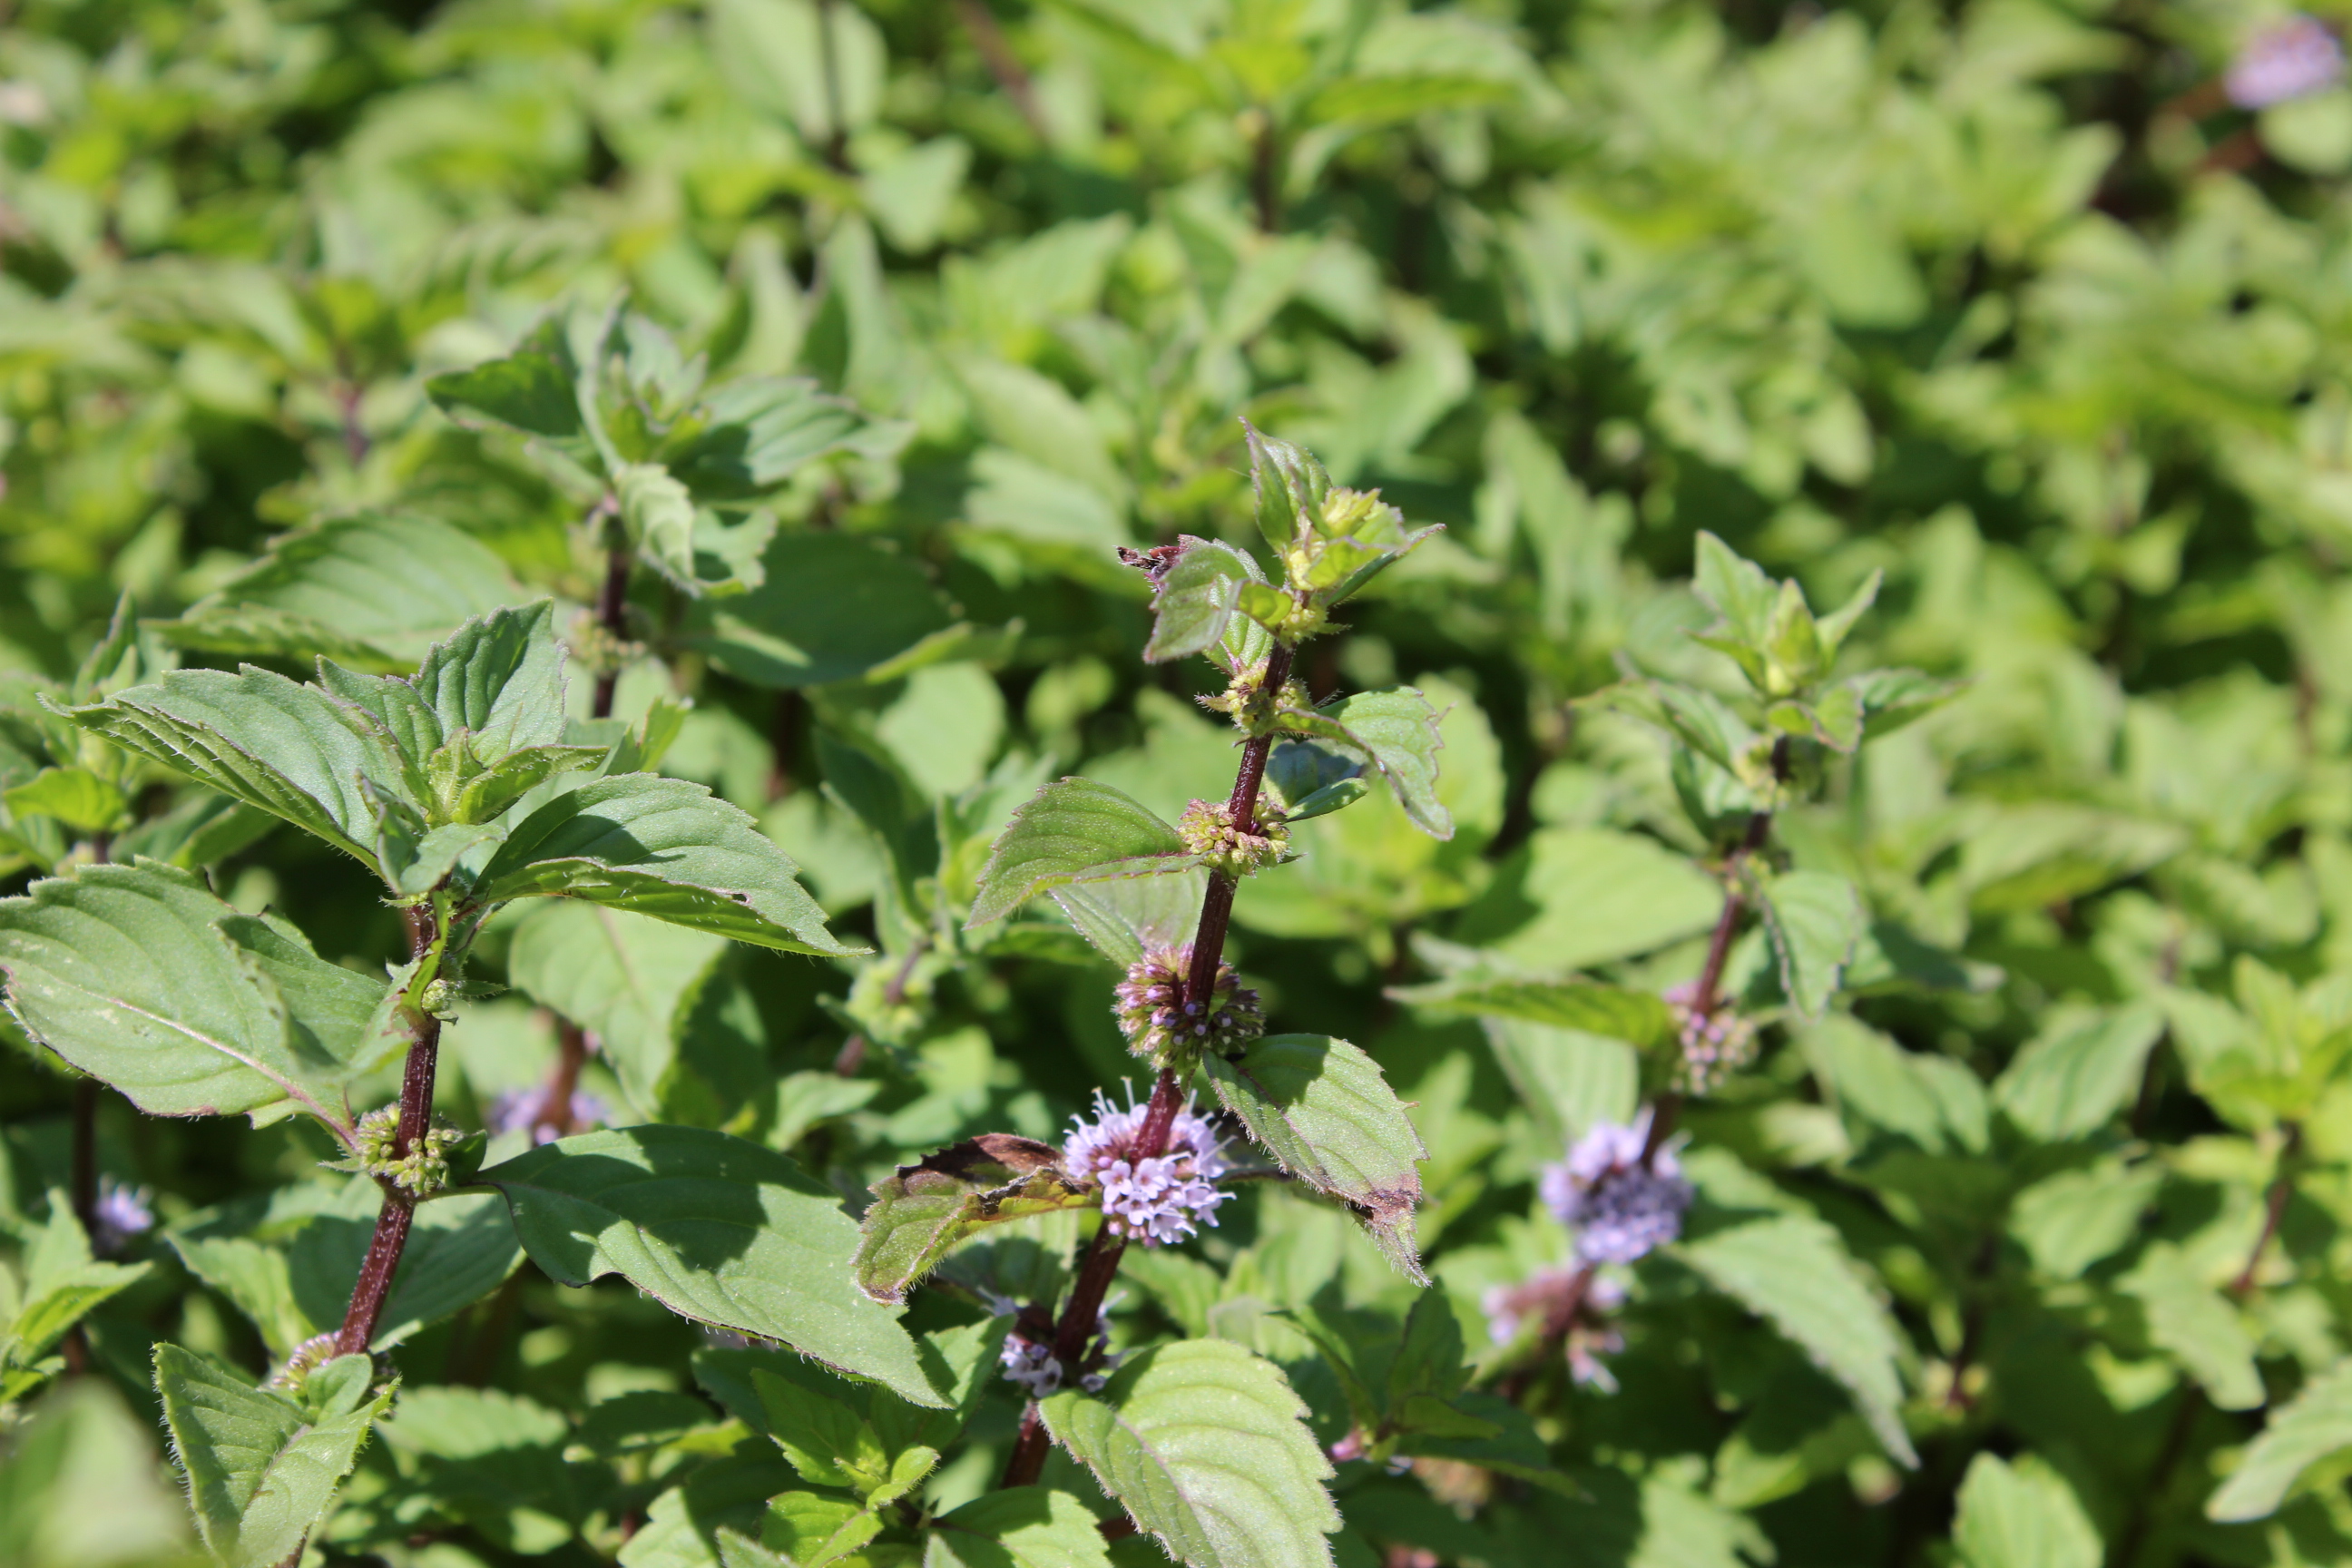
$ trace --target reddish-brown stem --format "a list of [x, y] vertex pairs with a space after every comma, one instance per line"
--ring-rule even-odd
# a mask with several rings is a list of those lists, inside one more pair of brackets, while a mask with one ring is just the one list
[[576, 1129], [574, 1111], [579, 1078], [590, 1050], [587, 1031], [570, 1020], [557, 1020], [558, 1059], [533, 1115], [531, 1128], [535, 1137], [543, 1131], [557, 1138], [567, 1136]]
[[1550, 1363], [1566, 1342], [1575, 1325], [1595, 1275], [1595, 1268], [1588, 1263], [1578, 1268], [1559, 1300], [1548, 1307], [1538, 1348], [1529, 1360], [1503, 1383], [1498, 1392], [1514, 1405], [1519, 1401], [1541, 1368]]
[[[629, 550], [617, 544], [609, 549], [605, 579], [599, 597], [597, 612], [600, 625], [616, 642], [625, 641], [627, 634], [626, 598], [632, 561]], [[598, 675], [592, 705], [592, 716], [599, 719], [611, 717], [618, 678], [617, 650], [607, 650], [616, 661], [614, 667]]]
[[[391, 1182], [379, 1180], [384, 1197], [376, 1227], [335, 1343], [336, 1354], [365, 1353], [373, 1342], [376, 1322], [392, 1284], [413, 1222], [416, 1198]], [[436, 1078], [441, 1023], [433, 1014], [417, 1014], [404, 1067], [393, 1151], [395, 1157], [404, 1157], [428, 1130]], [[420, 961], [429, 954], [438, 936], [436, 915], [429, 906], [413, 906], [404, 911], [410, 930], [412, 957]]]
[[[1106, 1225], [1096, 1231], [1056, 1328], [1054, 1350], [1067, 1376], [1077, 1374], [1127, 1242]], [[1206, 1005], [1222, 957], [1236, 886], [1233, 878], [1212, 873], [1188, 963], [1185, 996], [1188, 1003]], [[1134, 1144], [1136, 1159], [1156, 1158], [1165, 1152], [1173, 1121], [1184, 1100], [1184, 1086], [1171, 1070], [1160, 1072]], [[1273, 741], [1270, 735], [1246, 741], [1228, 805], [1230, 821], [1244, 825], [1255, 823], [1257, 800]], [[1000, 1484], [1001, 1488], [1034, 1484], [1042, 1471], [1049, 1439], [1033, 1402]], [[1289, 679], [1294, 650], [1277, 642], [1270, 653], [1259, 690], [1278, 693]]]
[[824, 150], [827, 165], [836, 173], [848, 174], [851, 167], [846, 153], [846, 129], [844, 121], [840, 68], [834, 12], [835, 0], [817, 0], [821, 81], [828, 129]]
[[2267, 1195], [2263, 1226], [2242, 1269], [2229, 1287], [2233, 1295], [2242, 1297], [2252, 1292], [2262, 1260], [2279, 1229], [2293, 1190], [2291, 1164], [2298, 1153], [2303, 1131], [2299, 1124], [2289, 1122], [2278, 1159], [2278, 1170]]
[[985, 0], [956, 0], [956, 9], [989, 73], [1014, 105], [1030, 130], [1041, 142], [1049, 140], [1049, 132], [1026, 68], [1010, 46]]

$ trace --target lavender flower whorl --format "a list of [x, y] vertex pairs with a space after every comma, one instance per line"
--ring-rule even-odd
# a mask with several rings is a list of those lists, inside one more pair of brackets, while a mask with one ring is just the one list
[[1213, 1185], [1230, 1166], [1223, 1155], [1223, 1142], [1208, 1121], [1187, 1103], [1176, 1113], [1163, 1154], [1140, 1158], [1135, 1145], [1150, 1110], [1148, 1104], [1117, 1109], [1097, 1092], [1095, 1120], [1080, 1120], [1064, 1145], [1064, 1164], [1072, 1176], [1101, 1183], [1105, 1224], [1111, 1232], [1150, 1246], [1180, 1241], [1194, 1234], [1197, 1222], [1215, 1226], [1215, 1208], [1231, 1195]]
[[1125, 980], [1115, 989], [1115, 1016], [1133, 1054], [1163, 1068], [1183, 1068], [1196, 1060], [1203, 1049], [1229, 1055], [1264, 1034], [1264, 1018], [1257, 992], [1239, 985], [1234, 967], [1221, 962], [1207, 1001], [1190, 1005], [1183, 999], [1190, 968], [1190, 947], [1152, 950], [1129, 967]]
[[1631, 1127], [1598, 1122], [1570, 1150], [1566, 1161], [1545, 1167], [1538, 1186], [1543, 1200], [1559, 1220], [1576, 1233], [1575, 1247], [1579, 1258], [1588, 1264], [1629, 1264], [1676, 1238], [1694, 1193], [1671, 1151], [1661, 1148], [1643, 1162], [1652, 1115], [1646, 1109]]

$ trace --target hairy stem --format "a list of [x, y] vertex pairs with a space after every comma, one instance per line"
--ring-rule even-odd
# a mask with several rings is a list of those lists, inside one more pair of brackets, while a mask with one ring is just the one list
[[[413, 1222], [416, 1198], [389, 1181], [379, 1180], [384, 1195], [377, 1224], [335, 1344], [336, 1354], [366, 1353], [373, 1341], [377, 1321], [388, 1295]], [[404, 1157], [428, 1129], [435, 1086], [441, 1024], [436, 1016], [421, 1013], [416, 1017], [404, 1067], [394, 1147], [394, 1157]], [[412, 957], [420, 961], [429, 954], [439, 936], [436, 915], [430, 906], [412, 906], [404, 911], [410, 929]]]
[[[1097, 1228], [1081, 1264], [1070, 1297], [1056, 1327], [1054, 1351], [1067, 1377], [1076, 1375], [1128, 1241], [1105, 1225]], [[1189, 1003], [1207, 1004], [1222, 958], [1236, 884], [1233, 878], [1212, 873], [1188, 963], [1185, 996]], [[1175, 1116], [1184, 1101], [1184, 1086], [1174, 1072], [1163, 1069], [1158, 1076], [1134, 1146], [1137, 1160], [1164, 1155]], [[1260, 736], [1246, 741], [1228, 805], [1232, 822], [1253, 823], [1273, 737]], [[1031, 1403], [1000, 1486], [1012, 1487], [1034, 1484], [1042, 1471], [1049, 1440], [1034, 1403]], [[1294, 650], [1277, 643], [1269, 655], [1259, 690], [1278, 692], [1289, 679]]]

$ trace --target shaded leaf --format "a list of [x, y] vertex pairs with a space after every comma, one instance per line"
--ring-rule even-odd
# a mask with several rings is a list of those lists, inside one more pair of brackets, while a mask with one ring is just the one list
[[1197, 864], [1174, 828], [1121, 791], [1085, 778], [1066, 778], [1045, 786], [1013, 815], [982, 868], [967, 930], [1003, 918], [1035, 894], [1068, 884], [1186, 871]]
[[1437, 795], [1438, 752], [1442, 746], [1437, 715], [1419, 690], [1400, 687], [1391, 690], [1355, 694], [1318, 709], [1285, 709], [1279, 718], [1286, 729], [1334, 742], [1362, 753], [1380, 770], [1407, 816], [1424, 832], [1442, 840], [1453, 837], [1452, 816]]
[[859, 1233], [833, 1194], [781, 1154], [719, 1132], [673, 1125], [583, 1134], [548, 1144], [480, 1173], [478, 1184], [497, 1188], [507, 1200], [524, 1248], [552, 1278], [575, 1286], [615, 1271], [684, 1317], [782, 1342], [843, 1371], [880, 1382], [914, 1404], [937, 1406], [944, 1403], [925, 1379], [911, 1342], [892, 1314], [858, 1293], [851, 1275]]

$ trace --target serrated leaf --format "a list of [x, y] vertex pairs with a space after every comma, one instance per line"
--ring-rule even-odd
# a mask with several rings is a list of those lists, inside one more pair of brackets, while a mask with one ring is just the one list
[[997, 839], [980, 874], [979, 888], [966, 930], [1005, 917], [1035, 894], [1069, 884], [1187, 871], [1198, 864], [1175, 829], [1126, 794], [1089, 779], [1070, 777], [1045, 785], [1017, 811]]
[[1793, 871], [1772, 876], [1762, 886], [1760, 901], [1785, 994], [1802, 1014], [1818, 1016], [1835, 994], [1843, 973], [1868, 926], [1867, 911], [1853, 886], [1843, 878], [1824, 872]]
[[2099, 1534], [2064, 1479], [2034, 1456], [2027, 1455], [2013, 1465], [1992, 1454], [1980, 1452], [1974, 1458], [1958, 1489], [1951, 1539], [1966, 1568], [2099, 1568], [2106, 1554]]
[[520, 992], [594, 1035], [633, 1103], [649, 1110], [658, 1106], [662, 1079], [676, 1059], [681, 1009], [728, 947], [720, 936], [575, 900], [554, 900], [534, 910], [517, 924], [508, 962], [509, 981]]
[[2054, 1142], [2082, 1137], [2103, 1127], [2138, 1090], [2147, 1056], [2165, 1030], [2164, 1012], [2155, 1003], [2143, 1001], [2092, 1015], [2070, 1014], [2019, 1051], [1993, 1085], [1993, 1100], [2019, 1128], [2042, 1142]]
[[1255, 518], [1263, 535], [1278, 554], [1288, 548], [1311, 520], [1319, 518], [1332, 485], [1328, 475], [1311, 455], [1289, 443], [1265, 436], [1244, 421], [1251, 460]]
[[882, 1383], [914, 1404], [937, 1407], [945, 1403], [925, 1380], [912, 1342], [889, 1311], [858, 1293], [851, 1275], [859, 1233], [833, 1192], [804, 1174], [790, 1158], [727, 1134], [685, 1126], [647, 1126], [580, 1135], [545, 1145], [481, 1173], [477, 1181], [505, 1196], [525, 1249], [552, 1278], [575, 1286], [614, 1272], [688, 1319], [783, 1342], [834, 1367]]
[[750, 1377], [766, 1419], [763, 1427], [803, 1479], [814, 1485], [865, 1489], [885, 1470], [886, 1459], [879, 1438], [859, 1412], [843, 1400], [802, 1381], [763, 1369], [753, 1369]]
[[1231, 1341], [1197, 1340], [1160, 1345], [1139, 1354], [1116, 1373], [1098, 1396], [1065, 1391], [1040, 1404], [1049, 1431], [1143, 1529], [1190, 1568], [1328, 1568], [1332, 1557], [1328, 1539], [1342, 1522], [1322, 1484], [1334, 1473], [1306, 1424], [1307, 1408], [1275, 1365]]
[[767, 948], [829, 956], [856, 955], [867, 950], [844, 945], [826, 928], [823, 912], [796, 880], [798, 868], [740, 809], [714, 797], [699, 784], [641, 773], [598, 779], [547, 800], [518, 823], [479, 874], [475, 897], [488, 903], [530, 896], [562, 896], [627, 910]]
[[845, 1499], [796, 1490], [772, 1500], [761, 1525], [761, 1543], [780, 1552], [796, 1568], [824, 1568], [857, 1551], [879, 1533], [884, 1523], [878, 1515]]
[[179, 647], [234, 656], [307, 660], [322, 656], [374, 674], [413, 670], [431, 645], [473, 617], [527, 598], [499, 556], [474, 536], [432, 517], [362, 513], [327, 520], [275, 538], [261, 559], [192, 605], [179, 619], [153, 624], [157, 635]]
[[1402, 687], [1391, 690], [1356, 694], [1318, 709], [1284, 709], [1278, 720], [1286, 730], [1335, 742], [1364, 754], [1381, 772], [1407, 816], [1424, 832], [1442, 840], [1453, 837], [1452, 816], [1437, 795], [1438, 752], [1442, 746], [1437, 715], [1418, 689]]
[[1916, 1458], [1902, 1423], [1901, 1338], [1886, 1310], [1862, 1279], [1837, 1231], [1818, 1220], [1799, 1215], [1780, 1215], [1728, 1228], [1681, 1246], [1680, 1256], [1717, 1288], [1768, 1321], [1825, 1373], [1845, 1388], [1887, 1452], [1906, 1467], [1916, 1467]]
[[[245, 1311], [273, 1354], [283, 1357], [304, 1341], [340, 1325], [369, 1246], [383, 1194], [372, 1180], [357, 1176], [342, 1181], [310, 1181], [198, 1212], [171, 1226], [163, 1235], [190, 1271]], [[512, 1274], [522, 1255], [504, 1205], [493, 1194], [449, 1194], [418, 1207], [394, 1281], [378, 1318], [373, 1349], [384, 1350], [486, 1297]]]
[[1840, 683], [1838, 688], [1852, 691], [1861, 710], [1863, 739], [1871, 741], [1893, 732], [1949, 701], [1966, 689], [1967, 681], [1941, 679], [1915, 669], [1894, 668], [1862, 672]]
[[1050, 896], [1085, 939], [1111, 961], [1124, 968], [1140, 959], [1147, 949], [1180, 946], [1195, 932], [1206, 891], [1208, 872], [1197, 867], [1173, 873], [1072, 883], [1052, 889]]
[[1714, 693], [1672, 680], [1628, 679], [1604, 689], [1581, 701], [1629, 714], [1672, 736], [1728, 773], [1738, 773], [1738, 761], [1755, 742], [1755, 731]]
[[270, 1568], [299, 1556], [311, 1529], [325, 1514], [373, 1423], [391, 1405], [395, 1388], [388, 1384], [370, 1397], [363, 1372], [354, 1384], [337, 1378], [339, 1397], [315, 1411], [278, 1392], [247, 1386], [211, 1362], [171, 1343], [158, 1343], [153, 1355], [155, 1384], [202, 1538], [214, 1555], [231, 1568]]
[[197, 876], [149, 861], [135, 866], [86, 865], [69, 878], [36, 882], [27, 896], [0, 901], [0, 969], [6, 972], [8, 1008], [31, 1034], [79, 1069], [111, 1084], [152, 1115], [205, 1115], [253, 1111], [286, 1100], [337, 1128], [350, 1122], [342, 1086], [390, 1053], [399, 1042], [375, 1036], [385, 984], [319, 959], [290, 928], [242, 915], [210, 893]]
[[1177, 541], [1181, 552], [1159, 580], [1154, 595], [1155, 622], [1143, 655], [1148, 661], [1162, 662], [1211, 649], [1223, 637], [1244, 584], [1264, 581], [1255, 561], [1228, 544], [1184, 535]]
[[2352, 1447], [2352, 1361], [2343, 1361], [2310, 1380], [2294, 1400], [2273, 1411], [2264, 1428], [2206, 1505], [2207, 1517], [2222, 1522], [2243, 1522], [2273, 1514], [2303, 1473], [2322, 1460]]
[[128, 749], [323, 838], [373, 868], [380, 797], [406, 798], [402, 767], [385, 742], [368, 732], [325, 691], [248, 665], [235, 674], [210, 670], [173, 671], [152, 684], [129, 689], [106, 702], [67, 710], [73, 721]]
[[1234, 1059], [1212, 1054], [1203, 1063], [1220, 1099], [1291, 1176], [1349, 1205], [1396, 1266], [1417, 1283], [1426, 1283], [1413, 1247], [1413, 1213], [1423, 1195], [1417, 1165], [1428, 1153], [1376, 1062], [1348, 1042], [1320, 1036], [1295, 1034], [1263, 1037]]
[[1060, 1167], [1061, 1152], [1057, 1147], [1012, 1134], [990, 1133], [968, 1140], [906, 1166], [871, 1186], [875, 1200], [864, 1216], [855, 1268], [859, 1287], [879, 1302], [898, 1303], [959, 1242], [987, 1226], [1067, 1209], [1099, 1205], [1099, 1189], [1076, 1182]]
[[1110, 1568], [1111, 1559], [1094, 1514], [1069, 1493], [1033, 1486], [1003, 1489], [985, 1493], [933, 1520], [920, 1568]]
[[1496, 1016], [1569, 1028], [1646, 1047], [1664, 1042], [1672, 1035], [1672, 1017], [1664, 1000], [1653, 994], [1582, 979], [1549, 980], [1489, 977], [1466, 977], [1391, 989], [1388, 994], [1437, 1016]]
[[499, 608], [471, 619], [429, 649], [415, 675], [405, 682], [436, 718], [444, 739], [467, 731], [476, 757], [492, 763], [526, 749], [561, 747], [565, 740], [564, 648], [556, 636], [553, 602], [542, 600], [519, 608]]

